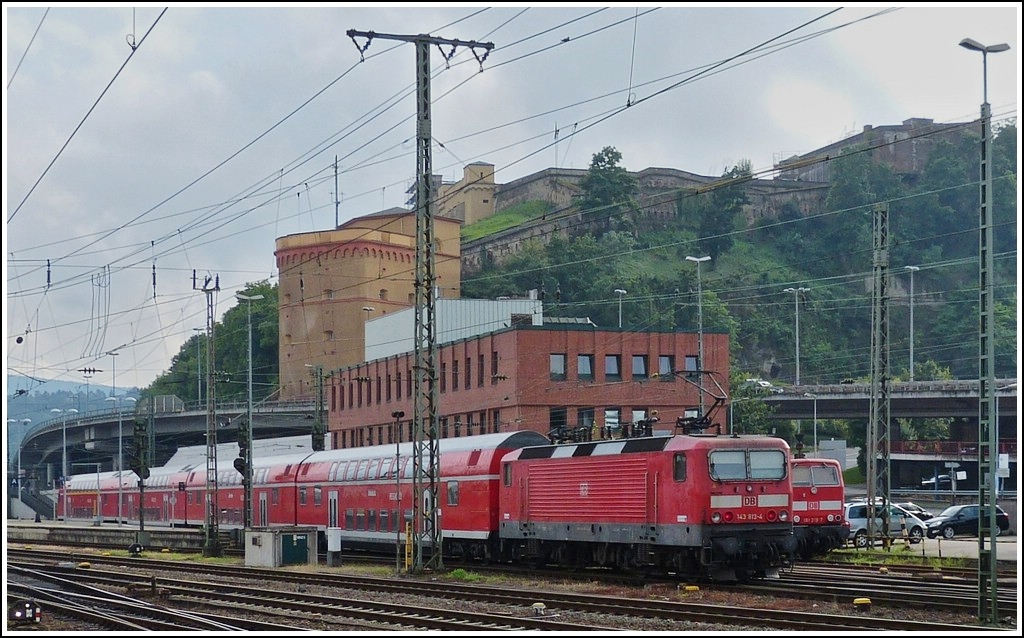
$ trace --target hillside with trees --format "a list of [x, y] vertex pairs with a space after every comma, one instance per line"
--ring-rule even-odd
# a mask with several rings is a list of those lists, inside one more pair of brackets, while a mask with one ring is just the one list
[[[914, 303], [915, 380], [978, 377], [978, 139], [967, 137], [961, 144], [939, 143], [922, 172], [909, 180], [854, 150], [831, 160], [832, 181], [824, 208], [809, 214], [784, 205], [777, 216], [751, 223], [742, 210], [748, 202], [743, 185], [752, 178], [749, 161], [740, 161], [712, 188], [680, 198], [675, 223], [661, 230], [638, 232], [637, 187], [616, 149], [607, 147], [593, 157], [578, 204], [586, 231], [530, 243], [501, 265], [490, 263], [461, 283], [464, 298], [493, 298], [540, 290], [548, 316], [588, 317], [600, 326], [616, 326], [620, 300], [614, 289], [627, 290], [621, 304], [624, 330], [697, 330], [697, 270], [687, 256], [712, 256], [701, 268], [703, 330], [730, 334], [734, 396], [757, 392], [741, 383], [746, 377], [764, 377], [781, 386], [795, 381], [795, 298], [785, 288], [809, 288], [799, 299], [800, 383], [821, 384], [869, 377], [871, 335], [872, 207], [887, 202], [890, 222], [890, 361], [895, 381], [909, 379], [909, 266], [915, 266]], [[1003, 379], [1017, 376], [1017, 131], [1012, 123], [997, 130], [993, 146], [996, 375]], [[254, 397], [258, 401], [271, 396], [278, 385], [277, 285], [260, 282], [249, 285], [243, 294], [265, 296], [252, 304]], [[241, 303], [227, 311], [215, 330], [217, 400], [245, 400], [247, 363], [247, 306]], [[205, 334], [186, 341], [170, 367], [143, 394], [175, 394], [187, 402], [198, 400], [197, 374], [205, 372]], [[737, 403], [736, 418], [743, 418], [752, 431], [769, 432], [783, 425], [758, 417], [761, 402]], [[904, 423], [909, 438], [937, 438], [949, 423]], [[525, 225], [550, 211], [542, 202], [527, 202], [508, 216]], [[473, 238], [508, 226], [485, 220], [465, 229]], [[854, 434], [843, 425], [821, 423], [822, 436]]]

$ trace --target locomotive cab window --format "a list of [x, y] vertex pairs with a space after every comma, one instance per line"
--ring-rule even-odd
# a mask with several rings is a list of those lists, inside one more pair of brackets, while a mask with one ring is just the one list
[[503, 481], [504, 487], [510, 487], [512, 484], [512, 469], [510, 463], [504, 463], [502, 469]]
[[459, 483], [456, 481], [449, 481], [447, 484], [447, 504], [450, 506], [457, 506], [459, 503]]
[[682, 453], [676, 453], [673, 458], [673, 479], [677, 482], [682, 482], [686, 480], [686, 456]]
[[712, 479], [721, 481], [738, 480], [764, 480], [781, 479], [786, 476], [787, 459], [785, 453], [780, 450], [714, 450], [709, 455], [709, 474]]

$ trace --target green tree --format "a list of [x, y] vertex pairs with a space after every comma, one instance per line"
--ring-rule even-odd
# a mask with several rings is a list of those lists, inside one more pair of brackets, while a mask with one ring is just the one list
[[745, 186], [753, 176], [750, 160], [743, 160], [723, 175], [723, 184], [712, 189], [710, 204], [700, 218], [698, 228], [700, 236], [700, 247], [712, 257], [711, 264], [716, 263], [719, 257], [734, 244], [733, 234], [743, 213], [743, 207], [750, 203]]
[[604, 232], [620, 230], [636, 235], [636, 218], [639, 212], [639, 206], [636, 199], [640, 189], [635, 177], [619, 164], [623, 155], [613, 147], [608, 146], [594, 155], [587, 173], [580, 183], [581, 194], [578, 205], [585, 218], [593, 219], [597, 228]]
[[[239, 302], [225, 312], [222, 320], [214, 325], [214, 363], [215, 395], [218, 401], [242, 401], [247, 398], [248, 382], [248, 302]], [[240, 292], [247, 296], [263, 295], [263, 299], [252, 301], [252, 343], [253, 397], [256, 402], [276, 392], [279, 386], [278, 343], [277, 285], [264, 281], [248, 285]], [[205, 332], [186, 341], [172, 359], [170, 368], [159, 376], [142, 392], [142, 396], [174, 395], [186, 402], [198, 401], [199, 386], [203, 387], [203, 398], [208, 397], [208, 361], [207, 338]], [[197, 375], [200, 368], [203, 372], [201, 383], [197, 383]]]

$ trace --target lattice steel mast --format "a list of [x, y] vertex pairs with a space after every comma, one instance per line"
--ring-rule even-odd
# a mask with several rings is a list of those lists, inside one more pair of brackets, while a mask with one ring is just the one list
[[[459, 46], [469, 47], [481, 65], [494, 44], [452, 40], [424, 35], [398, 35], [348, 30], [347, 35], [352, 39], [362, 57], [374, 37], [415, 43], [416, 50], [417, 118], [417, 156], [415, 286], [414, 400], [413, 475], [413, 551], [412, 572], [443, 568], [439, 493], [438, 394], [436, 378], [435, 251], [437, 247], [434, 235], [431, 152], [430, 101], [430, 45], [437, 45], [447, 64]], [[359, 46], [355, 37], [366, 37], [365, 46]], [[477, 48], [485, 49], [482, 57], [475, 52]], [[447, 54], [440, 45], [451, 46]], [[426, 557], [424, 548], [430, 548]]]
[[[204, 556], [220, 556], [222, 552], [219, 536], [219, 509], [218, 486], [217, 441], [215, 382], [214, 376], [215, 368], [214, 341], [215, 307], [214, 294], [220, 291], [218, 274], [215, 278], [207, 276], [201, 289], [206, 295], [207, 307], [206, 329], [207, 333], [207, 388], [206, 451], [206, 481], [204, 519], [204, 541], [203, 552]], [[193, 288], [195, 288], [195, 272], [193, 272]], [[211, 287], [211, 278], [214, 282]]]
[[871, 388], [867, 454], [868, 539], [873, 543], [877, 530], [873, 529], [874, 517], [871, 512], [877, 495], [883, 503], [881, 520], [883, 541], [888, 547], [891, 524], [888, 507], [891, 489], [890, 464], [890, 410], [889, 325], [889, 210], [887, 204], [880, 204], [873, 209], [873, 260], [872, 265], [873, 279], [871, 339]]

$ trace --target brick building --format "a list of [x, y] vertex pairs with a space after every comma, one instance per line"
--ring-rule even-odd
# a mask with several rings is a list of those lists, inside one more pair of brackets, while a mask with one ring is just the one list
[[[586, 437], [618, 436], [623, 425], [656, 416], [660, 420], [655, 429], [673, 431], [676, 417], [695, 415], [700, 404], [698, 386], [671, 372], [698, 369], [698, 334], [693, 332], [640, 332], [599, 328], [591, 323], [558, 323], [537, 325], [515, 325], [437, 346], [438, 437], [445, 438], [514, 430], [534, 430], [545, 435], [586, 432]], [[412, 441], [414, 400], [413, 352], [379, 358], [336, 370], [325, 382], [325, 401], [328, 412], [329, 447], [336, 448], [393, 443], [397, 440]], [[720, 386], [704, 375], [705, 409], [714, 405], [713, 395], [728, 392], [728, 334], [704, 333], [705, 370], [713, 370]], [[711, 414], [720, 425], [724, 412]], [[398, 420], [391, 414], [404, 412]]]

